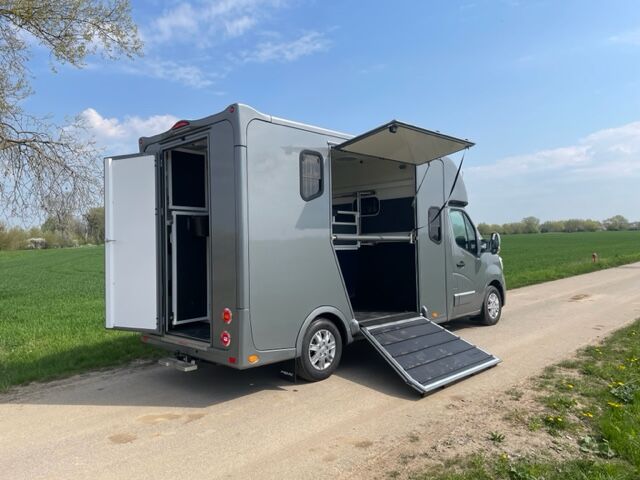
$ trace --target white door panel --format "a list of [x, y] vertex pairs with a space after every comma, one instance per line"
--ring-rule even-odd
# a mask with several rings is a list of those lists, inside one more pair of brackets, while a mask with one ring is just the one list
[[154, 331], [158, 329], [157, 290], [156, 196], [155, 161], [154, 155], [135, 155], [137, 156], [105, 158], [105, 251], [106, 327], [150, 331]]

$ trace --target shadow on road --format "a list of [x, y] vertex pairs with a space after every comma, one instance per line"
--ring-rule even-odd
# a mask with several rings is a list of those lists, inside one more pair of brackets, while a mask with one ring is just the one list
[[[0, 403], [14, 402], [24, 404], [119, 406], [158, 406], [192, 408], [204, 408], [264, 391], [282, 391], [295, 395], [298, 391], [319, 386], [300, 379], [294, 384], [278, 374], [283, 364], [270, 365], [241, 371], [201, 362], [197, 371], [186, 373], [154, 365], [138, 365], [100, 372], [92, 372], [62, 380], [30, 386], [12, 391], [0, 397]], [[334, 375], [343, 379], [380, 392], [387, 395], [416, 401], [421, 397], [400, 379], [392, 369], [375, 351], [369, 344], [363, 341], [356, 341], [344, 350], [340, 366]]]

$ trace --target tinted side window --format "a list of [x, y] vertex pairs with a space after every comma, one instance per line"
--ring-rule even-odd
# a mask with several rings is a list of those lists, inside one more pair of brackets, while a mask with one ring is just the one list
[[306, 201], [311, 200], [323, 194], [323, 159], [321, 154], [317, 152], [307, 151], [303, 151], [300, 155], [300, 193], [302, 198]]
[[457, 245], [462, 248], [468, 250], [468, 243], [467, 232], [463, 215], [461, 211], [457, 210], [449, 210], [449, 217], [451, 222], [454, 238]]
[[472, 254], [477, 254], [477, 244], [476, 231], [469, 218], [466, 214], [463, 214], [467, 235], [467, 239], [468, 249]]
[[429, 233], [429, 238], [436, 243], [440, 243], [442, 238], [441, 227], [442, 224], [441, 219], [441, 213], [439, 216], [440, 208], [438, 207], [430, 207], [428, 211]]

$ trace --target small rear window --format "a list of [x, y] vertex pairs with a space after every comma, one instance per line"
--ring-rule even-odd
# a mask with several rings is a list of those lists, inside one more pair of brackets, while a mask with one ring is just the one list
[[436, 243], [440, 243], [442, 238], [441, 227], [441, 214], [437, 214], [441, 211], [440, 207], [430, 207], [428, 211], [429, 233], [429, 237], [432, 241]]
[[312, 151], [302, 151], [300, 155], [300, 193], [302, 198], [306, 201], [319, 197], [323, 192], [323, 158], [320, 153]]

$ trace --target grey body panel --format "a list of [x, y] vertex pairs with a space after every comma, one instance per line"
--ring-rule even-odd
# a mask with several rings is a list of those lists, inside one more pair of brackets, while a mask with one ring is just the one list
[[223, 322], [221, 316], [224, 308], [231, 308], [236, 315], [238, 282], [236, 261], [237, 255], [237, 204], [236, 185], [237, 165], [233, 161], [235, 152], [234, 145], [229, 141], [233, 136], [234, 127], [230, 121], [226, 120], [212, 125], [209, 134], [209, 178], [211, 204], [209, 221], [212, 265], [211, 297], [212, 301], [212, 345], [217, 348], [228, 350], [217, 341], [223, 330], [230, 331], [233, 341], [231, 346], [238, 346], [237, 340], [241, 338], [245, 341], [250, 341], [251, 337], [243, 338], [238, 329], [239, 321], [232, 321], [229, 325]]
[[330, 235], [331, 208], [329, 199], [331, 192], [326, 186], [320, 196], [307, 202], [301, 198], [299, 190], [299, 156], [304, 149], [318, 152], [323, 156], [325, 179], [329, 171], [328, 146], [329, 138], [315, 133], [255, 119], [248, 127], [247, 134], [249, 257], [250, 261], [249, 290], [253, 338], [260, 351], [294, 346], [303, 322], [311, 312], [320, 306], [329, 305], [341, 312], [343, 318], [351, 317], [348, 298], [340, 280], [340, 273], [334, 256]]
[[418, 230], [417, 245], [417, 268], [419, 291], [419, 305], [426, 310], [428, 317], [435, 321], [444, 321], [448, 318], [447, 291], [447, 258], [445, 251], [447, 246], [446, 238], [442, 238], [439, 242], [435, 242], [429, 238], [429, 225], [428, 210], [433, 207], [440, 208], [445, 200], [444, 191], [444, 160], [437, 160], [425, 165], [419, 166], [417, 170], [417, 184], [422, 183], [417, 195], [416, 210], [416, 218]]
[[364, 336], [405, 381], [409, 385], [423, 394], [439, 388], [493, 366], [500, 362], [498, 358], [463, 340], [459, 337], [421, 316], [403, 321], [369, 327], [361, 327]]

